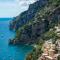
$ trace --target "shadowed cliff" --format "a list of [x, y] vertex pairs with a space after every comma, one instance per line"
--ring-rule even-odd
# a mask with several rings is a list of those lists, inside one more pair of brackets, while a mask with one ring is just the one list
[[[14, 26], [16, 30], [17, 28], [16, 33], [16, 37], [11, 41], [18, 44], [19, 43], [32, 44], [37, 42], [40, 38], [40, 36], [41, 38], [43, 34], [51, 28], [53, 28], [56, 24], [57, 26], [58, 20], [59, 22], [58, 16], [60, 16], [60, 1], [58, 0], [47, 0], [49, 1], [43, 0], [42, 1], [40, 0], [35, 3], [31, 5], [30, 4], [29, 10], [22, 13], [22, 14], [15, 18], [15, 22], [14, 20], [12, 24], [14, 30]], [[41, 4], [39, 3], [43, 3], [43, 5]], [[32, 5], [33, 7], [34, 8], [31, 7]], [[45, 1], [47, 2], [42, 2]], [[28, 13], [29, 12], [31, 13]]]
[[40, 0], [30, 5], [27, 11], [25, 11], [19, 15], [13, 18], [13, 21], [10, 22], [10, 30], [15, 30], [27, 23], [30, 21], [28, 20], [30, 20], [35, 16], [36, 12], [42, 8], [47, 2], [47, 0]]

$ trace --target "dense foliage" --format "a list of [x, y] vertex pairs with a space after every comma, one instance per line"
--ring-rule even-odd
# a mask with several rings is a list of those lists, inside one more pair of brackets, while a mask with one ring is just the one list
[[[36, 6], [36, 8], [34, 4], [32, 5], [35, 7], [33, 8], [29, 7], [31, 8], [30, 12], [32, 12], [32, 11], [36, 13], [31, 13], [31, 15], [34, 15], [32, 19], [31, 17], [28, 13], [27, 11], [22, 14], [20, 15], [22, 16], [20, 16], [15, 20], [13, 25], [14, 25], [15, 28], [17, 26], [15, 25], [19, 25], [17, 27], [18, 29], [16, 31], [16, 36], [14, 40], [20, 42], [20, 43], [31, 44], [36, 44], [37, 46], [37, 48], [34, 48], [32, 52], [29, 54], [28, 53], [28, 58], [27, 56], [26, 60], [37, 60], [37, 59], [41, 54], [42, 52], [41, 47], [42, 49], [42, 44], [43, 44], [45, 40], [53, 39], [53, 44], [57, 38], [58, 38], [56, 33], [55, 32], [54, 26], [57, 26], [58, 24], [58, 22], [60, 22], [58, 18], [59, 15], [60, 17], [60, 0], [46, 0], [49, 2], [47, 3], [41, 7], [38, 6], [40, 5], [36, 5], [39, 4], [40, 1], [36, 3], [35, 2]], [[26, 23], [21, 26], [21, 25], [18, 24], [22, 23], [21, 20], [23, 21], [23, 19]], [[36, 9], [37, 11], [34, 10], [34, 8]], [[26, 17], [29, 16], [30, 16], [30, 18]], [[25, 21], [28, 20], [27, 22]], [[37, 8], [38, 7], [38, 10]]]
[[[15, 40], [18, 40], [23, 43], [31, 44], [37, 42], [38, 39], [42, 36], [42, 34], [49, 30], [50, 28], [53, 28], [54, 26], [57, 25], [58, 21], [60, 20], [58, 19], [59, 13], [58, 12], [60, 12], [59, 10], [60, 10], [60, 5], [59, 4], [60, 1], [59, 0], [56, 0], [56, 1], [55, 0], [49, 0], [49, 2], [43, 7], [40, 10], [37, 11], [37, 13], [35, 14], [34, 18], [18, 29], [18, 30], [16, 30], [16, 37], [15, 37]], [[49, 34], [48, 34], [49, 35]], [[50, 37], [50, 36], [49, 36]], [[16, 39], [17, 38], [17, 39]]]

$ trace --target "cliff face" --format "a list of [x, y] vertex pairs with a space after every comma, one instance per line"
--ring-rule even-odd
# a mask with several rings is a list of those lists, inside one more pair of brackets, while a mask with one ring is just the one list
[[[33, 18], [30, 17], [30, 15], [28, 14], [28, 11], [25, 12], [21, 14], [19, 17], [21, 18], [17, 18], [17, 20], [15, 20], [13, 25], [15, 26], [16, 29], [16, 25], [18, 25], [17, 29], [18, 28], [18, 30], [16, 30], [16, 36], [15, 39], [13, 41], [16, 41], [16, 43], [20, 43], [21, 42], [21, 43], [25, 43], [25, 44], [28, 43], [29, 44], [37, 42], [40, 39], [40, 37], [42, 37], [42, 35], [44, 32], [48, 31], [50, 28], [53, 28], [55, 25], [57, 25], [58, 22], [59, 20], [58, 18], [60, 16], [60, 0], [54, 0], [52, 1], [52, 0], [48, 0], [48, 3], [46, 3], [44, 6], [42, 6], [42, 8], [40, 7], [40, 5], [36, 6], [37, 3], [39, 4], [40, 3], [40, 1], [33, 4], [33, 6], [36, 6], [36, 8], [35, 7], [33, 9], [34, 12], [36, 13], [32, 13], [32, 8], [29, 9], [31, 11], [31, 16], [33, 16]], [[23, 22], [23, 19], [26, 23], [25, 23], [24, 24], [22, 23]], [[35, 9], [36, 9], [36, 12], [35, 12]], [[21, 24], [23, 25], [21, 26]], [[34, 5], [34, 4], [36, 4]], [[37, 8], [37, 7], [39, 7]], [[19, 20], [19, 19], [21, 19]], [[45, 1], [45, 0], [44, 0]], [[43, 2], [44, 3], [44, 2]], [[34, 9], [35, 8], [35, 9]], [[31, 10], [30, 9], [31, 9]], [[34, 15], [34, 16], [33, 15]], [[27, 17], [28, 16], [28, 17]], [[29, 17], [30, 17], [30, 18]], [[21, 20], [22, 20], [22, 21]]]
[[10, 27], [11, 31], [13, 29], [15, 29], [15, 30], [22, 26], [28, 22], [30, 21], [28, 20], [31, 20], [35, 15], [37, 11], [47, 3], [47, 0], [40, 0], [36, 2], [35, 3], [30, 5], [28, 10], [24, 12], [17, 16], [18, 17], [13, 18], [13, 21], [10, 22]]

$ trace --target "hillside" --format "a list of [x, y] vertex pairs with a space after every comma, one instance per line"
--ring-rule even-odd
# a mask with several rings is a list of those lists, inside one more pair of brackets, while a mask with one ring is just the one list
[[[18, 43], [24, 43], [24, 44], [33, 44], [33, 43], [36, 43], [39, 39], [45, 32], [48, 31], [50, 28], [53, 28], [55, 25], [57, 25], [58, 22], [59, 21], [58, 16], [60, 16], [60, 1], [59, 0], [49, 0], [47, 2], [45, 5], [43, 5], [42, 7], [40, 7], [41, 5], [38, 5], [40, 3], [40, 0], [37, 2], [33, 4], [32, 4], [32, 6], [35, 6], [33, 9], [30, 7], [28, 11], [31, 11], [32, 12], [32, 10], [33, 10], [33, 12], [35, 12], [35, 14], [31, 13], [31, 16], [34, 15], [34, 17], [33, 18], [29, 18], [30, 17], [30, 15], [28, 15], [28, 12], [27, 11], [22, 13], [17, 19], [15, 18], [17, 20], [13, 21], [15, 23], [11, 25], [14, 25], [15, 28], [16, 29], [16, 27], [19, 28], [16, 30], [16, 37], [12, 41], [15, 42], [17, 45]], [[22, 22], [23, 22], [23, 19], [26, 23], [23, 24]], [[35, 10], [38, 10], [35, 12]], [[29, 16], [27, 19], [27, 16]], [[36, 9], [34, 9], [35, 7]], [[17, 24], [18, 26], [16, 26]], [[22, 26], [21, 26], [22, 23]], [[36, 4], [38, 4], [36, 5]], [[32, 9], [30, 10], [30, 9]], [[20, 17], [20, 19], [19, 18]], [[44, 1], [45, 1], [45, 0]], [[42, 3], [42, 2], [41, 2]], [[37, 5], [38, 5], [38, 6]], [[38, 9], [37, 8], [38, 8]], [[21, 18], [22, 18], [22, 19]], [[21, 20], [20, 20], [21, 19]], [[22, 21], [21, 20], [22, 20]], [[21, 24], [20, 23], [21, 23]], [[19, 24], [20, 24], [20, 25]], [[14, 29], [14, 28], [13, 29]]]
[[43, 7], [47, 2], [47, 0], [40, 0], [30, 5], [27, 11], [25, 11], [19, 15], [13, 18], [13, 21], [10, 22], [10, 30], [15, 30], [29, 22], [35, 15], [38, 10], [42, 8], [40, 7]]
[[[56, 34], [59, 34], [59, 32], [56, 33], [55, 29], [56, 31], [55, 27], [57, 26], [57, 28], [60, 23], [60, 0], [42, 0], [42, 1], [41, 0], [39, 0], [39, 1], [38, 1], [31, 5], [30, 6], [28, 10], [24, 12], [20, 15], [14, 18], [12, 22], [10, 22], [10, 27], [11, 29], [16, 31], [16, 35], [14, 39], [10, 39], [10, 42], [8, 43], [13, 44], [22, 44], [20, 43], [25, 44], [32, 44], [34, 47], [32, 52], [27, 55], [26, 60], [37, 60], [41, 55], [43, 51], [42, 50], [42, 46], [46, 40], [48, 40], [52, 39], [54, 45], [57, 39], [60, 39], [60, 36]], [[42, 2], [44, 3], [45, 4], [41, 5], [40, 2], [41, 1], [41, 4]], [[44, 1], [45, 1], [47, 2], [43, 2]]]

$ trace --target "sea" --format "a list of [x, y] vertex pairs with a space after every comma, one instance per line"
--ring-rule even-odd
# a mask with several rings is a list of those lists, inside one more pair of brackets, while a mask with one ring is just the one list
[[14, 31], [10, 31], [9, 28], [9, 22], [13, 19], [11, 18], [0, 18], [0, 60], [25, 60], [26, 57], [29, 52], [31, 52], [33, 47], [29, 45], [20, 45], [22, 44], [18, 45], [9, 45], [9, 39], [12, 38], [12, 40], [15, 36], [15, 32]]
[[[14, 31], [11, 31], [9, 30], [9, 24], [11, 20], [14, 18], [0, 18], [0, 60], [25, 60], [25, 58], [26, 58], [27, 54], [29, 54], [32, 51], [33, 47], [29, 45], [22, 45], [20, 44], [20, 45], [9, 45], [9, 39], [11, 38], [12, 39], [15, 37], [16, 34], [15, 33]], [[20, 8], [24, 8], [24, 9], [21, 9], [19, 13], [21, 13], [22, 10], [24, 10], [24, 11], [28, 9], [23, 7], [27, 7], [27, 5], [31, 4], [37, 1], [36, 0], [16, 0], [17, 3], [16, 4], [18, 4], [19, 1], [19, 6]], [[3, 2], [8, 2], [8, 1], [11, 1], [12, 2], [12, 0], [1, 0], [0, 2], [2, 2], [0, 5], [3, 5], [3, 7], [1, 8], [1, 6], [0, 7], [2, 10], [0, 10], [0, 12], [1, 14], [0, 15], [3, 15], [1, 11], [3, 11], [3, 13], [6, 13], [6, 15], [9, 9], [8, 9], [9, 7], [7, 7], [5, 8], [4, 3]], [[7, 10], [7, 12], [6, 11]], [[15, 1], [15, 0], [14, 1]], [[7, 5], [6, 5], [7, 6]], [[9, 5], [10, 6], [10, 5]], [[6, 8], [7, 8], [7, 9]], [[10, 9], [11, 9], [11, 8]], [[11, 10], [12, 11], [12, 10]], [[8, 13], [9, 14], [9, 13]], [[5, 14], [4, 15], [5, 15]]]

